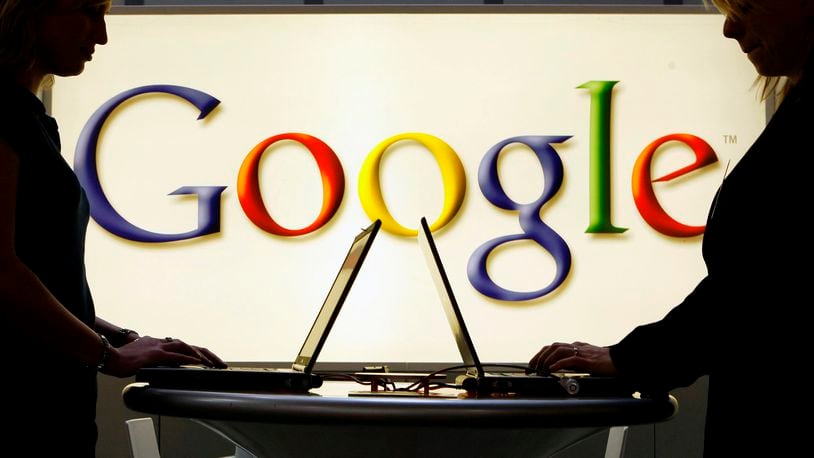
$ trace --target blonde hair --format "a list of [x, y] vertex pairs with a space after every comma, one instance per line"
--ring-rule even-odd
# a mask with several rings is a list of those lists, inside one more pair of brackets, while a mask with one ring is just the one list
[[[56, 9], [58, 5], [58, 0], [0, 0], [0, 80], [16, 79], [30, 71], [35, 67], [37, 57], [37, 28], [44, 17]], [[87, 6], [105, 6], [106, 10], [110, 8], [111, 0], [86, 0]]]
[[33, 68], [36, 57], [36, 28], [41, 18], [55, 5], [55, 0], [0, 0], [0, 78], [7, 79], [13, 79]]
[[[780, 99], [791, 89], [787, 78], [775, 76], [765, 76], [759, 75], [754, 82], [754, 86], [759, 88], [761, 100], [764, 101], [774, 96]], [[758, 9], [762, 7], [751, 0], [703, 0], [708, 7], [711, 2], [723, 14], [728, 17], [738, 18], [742, 17], [745, 12], [751, 9]]]

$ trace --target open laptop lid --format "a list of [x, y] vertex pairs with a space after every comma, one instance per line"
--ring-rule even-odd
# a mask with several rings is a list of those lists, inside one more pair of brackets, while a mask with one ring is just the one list
[[317, 316], [293, 364], [292, 369], [298, 371], [310, 373], [333, 325], [368, 252], [373, 241], [381, 225], [381, 221], [377, 220], [358, 234], [355, 238]]
[[420, 222], [421, 228], [418, 234], [418, 240], [437, 290], [443, 307], [461, 355], [465, 365], [470, 366], [467, 370], [467, 374], [475, 377], [482, 376], [484, 372], [475, 350], [471, 337], [465, 325], [463, 317], [456, 300], [426, 219], [422, 217]]

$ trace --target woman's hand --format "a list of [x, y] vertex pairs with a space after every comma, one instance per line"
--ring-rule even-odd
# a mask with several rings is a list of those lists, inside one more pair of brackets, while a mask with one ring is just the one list
[[106, 374], [121, 377], [133, 376], [138, 370], [144, 367], [163, 365], [173, 366], [182, 365], [201, 365], [218, 368], [223, 368], [227, 365], [218, 357], [207, 349], [190, 345], [178, 339], [168, 338], [160, 339], [144, 336], [118, 348], [111, 348], [107, 361], [101, 371]]
[[564, 370], [572, 370], [585, 372], [598, 376], [617, 376], [617, 371], [610, 356], [608, 348], [595, 346], [587, 343], [579, 342], [568, 343], [556, 343], [543, 347], [529, 362], [530, 369], [539, 373], [549, 373]]

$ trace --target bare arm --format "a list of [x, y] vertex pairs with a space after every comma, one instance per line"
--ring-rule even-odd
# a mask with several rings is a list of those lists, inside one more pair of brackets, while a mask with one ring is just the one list
[[0, 304], [2, 304], [2, 317], [4, 321], [15, 323], [20, 332], [34, 336], [43, 347], [57, 349], [67, 357], [87, 365], [95, 365], [100, 361], [103, 351], [103, 346], [99, 336], [75, 317], [56, 300], [40, 281], [16, 256], [14, 244], [18, 159], [8, 144], [0, 140], [0, 273]]
[[140, 336], [138, 332], [120, 327], [109, 322], [99, 317], [96, 317], [94, 329], [99, 333], [105, 335], [113, 346], [118, 347], [122, 346], [137, 340]]

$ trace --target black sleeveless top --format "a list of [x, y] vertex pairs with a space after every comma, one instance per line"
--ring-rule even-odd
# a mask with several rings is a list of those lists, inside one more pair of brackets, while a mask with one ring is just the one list
[[19, 166], [15, 234], [15, 246], [18, 257], [34, 272], [58, 301], [88, 326], [92, 327], [95, 319], [94, 306], [85, 275], [84, 256], [85, 235], [89, 217], [88, 201], [76, 177], [60, 153], [60, 143], [56, 121], [45, 113], [44, 105], [32, 94], [23, 88], [3, 87], [0, 109], [0, 135], [19, 155]]
[[[46, 114], [43, 104], [29, 90], [0, 81], [0, 139], [10, 145], [19, 158], [16, 199], [15, 246], [17, 257], [33, 272], [56, 299], [81, 321], [93, 329], [95, 318], [94, 305], [87, 281], [84, 260], [85, 237], [89, 216], [88, 201], [75, 175], [60, 153], [60, 142], [56, 121]], [[0, 325], [0, 347], [6, 367], [0, 385], [11, 402], [7, 404], [15, 421], [14, 435], [36, 434], [41, 440], [25, 443], [29, 452], [36, 454], [54, 451], [92, 457], [95, 434], [96, 371], [39, 346], [36, 338], [18, 331], [16, 323], [3, 321]]]

